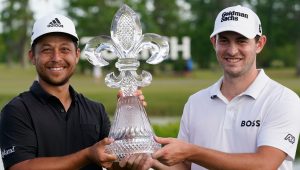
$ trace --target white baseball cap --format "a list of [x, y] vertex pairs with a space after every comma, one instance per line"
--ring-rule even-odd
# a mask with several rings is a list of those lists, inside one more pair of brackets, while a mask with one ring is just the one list
[[56, 32], [65, 33], [70, 35], [77, 41], [78, 41], [78, 37], [76, 32], [74, 24], [70, 19], [65, 16], [58, 14], [50, 14], [52, 15], [48, 15], [41, 18], [36, 21], [33, 26], [31, 38], [31, 45], [33, 44], [34, 40], [35, 40], [39, 37], [46, 34]]
[[210, 38], [221, 32], [228, 31], [233, 31], [238, 33], [250, 39], [254, 38], [257, 35], [261, 36], [262, 34], [262, 29], [260, 20], [258, 16], [250, 9], [249, 8], [238, 5], [234, 6], [223, 9], [218, 15], [215, 21], [214, 30], [212, 34], [211, 33]]

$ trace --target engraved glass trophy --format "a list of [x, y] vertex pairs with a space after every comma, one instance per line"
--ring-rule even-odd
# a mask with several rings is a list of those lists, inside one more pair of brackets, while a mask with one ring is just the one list
[[142, 50], [149, 50], [151, 55], [146, 61], [148, 64], [155, 64], [159, 63], [168, 57], [169, 49], [168, 40], [159, 35], [151, 33], [142, 34], [142, 31], [140, 21], [136, 13], [126, 5], [123, 5], [115, 15], [111, 27], [111, 37], [107, 36], [98, 36], [91, 39], [85, 46], [84, 53], [87, 57], [89, 62], [96, 66], [105, 66], [109, 64], [106, 60], [109, 60], [105, 56], [108, 52], [112, 53], [118, 57], [118, 61], [115, 64], [119, 71], [119, 75], [117, 77], [113, 72], [105, 76], [105, 83], [112, 88], [120, 88], [124, 96], [119, 98], [112, 126], [109, 133], [109, 137], [115, 138], [114, 142], [106, 147], [106, 152], [113, 153], [118, 156], [118, 161], [127, 156], [137, 153], [153, 153], [162, 146], [154, 141], [154, 134], [145, 110], [141, 102], [137, 96], [133, 96], [138, 87], [143, 87], [148, 85], [151, 83], [152, 77], [150, 73], [146, 71], [142, 71], [140, 75], [136, 71], [140, 64], [137, 57]]

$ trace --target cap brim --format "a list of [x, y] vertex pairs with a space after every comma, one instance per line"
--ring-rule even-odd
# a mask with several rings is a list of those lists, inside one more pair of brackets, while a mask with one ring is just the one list
[[33, 40], [32, 39], [31, 45], [38, 40], [47, 35], [56, 33], [60, 33], [65, 34], [71, 38], [74, 42], [79, 41], [79, 39], [75, 36], [71, 34], [65, 32], [57, 31], [51, 31], [53, 32], [48, 32], [41, 35], [37, 37]]
[[239, 28], [235, 29], [227, 27], [223, 27], [220, 29], [214, 30], [214, 32], [210, 35], [210, 39], [211, 38], [216, 35], [222, 32], [230, 31], [235, 32], [244, 36], [249, 39], [252, 39], [257, 35], [253, 34], [248, 34], [244, 32], [243, 31], [243, 30]]

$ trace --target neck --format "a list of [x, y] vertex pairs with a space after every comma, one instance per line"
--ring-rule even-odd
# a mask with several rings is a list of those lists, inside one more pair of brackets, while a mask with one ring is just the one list
[[256, 78], [259, 72], [256, 68], [255, 70], [246, 75], [241, 76], [237, 77], [231, 77], [224, 75], [223, 81], [220, 89], [222, 93], [227, 99], [229, 101], [230, 101], [235, 97], [244, 92], [252, 83]]
[[58, 86], [51, 85], [41, 80], [39, 80], [39, 83], [44, 90], [48, 93], [58, 98], [63, 105], [66, 111], [69, 107], [72, 101], [72, 99], [69, 90], [69, 83], [66, 83], [62, 85]]

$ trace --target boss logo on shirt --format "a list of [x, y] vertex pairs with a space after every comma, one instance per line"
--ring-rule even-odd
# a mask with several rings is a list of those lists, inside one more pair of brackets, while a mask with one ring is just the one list
[[284, 139], [288, 141], [292, 144], [294, 144], [295, 140], [295, 137], [293, 135], [289, 134], [284, 138]]
[[7, 149], [3, 149], [1, 152], [2, 158], [3, 158], [8, 155], [15, 152], [15, 146], [11, 146], [13, 147]]
[[260, 120], [244, 120], [242, 121], [241, 122], [241, 127], [255, 127], [253, 126], [258, 127], [260, 126]]

